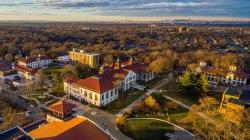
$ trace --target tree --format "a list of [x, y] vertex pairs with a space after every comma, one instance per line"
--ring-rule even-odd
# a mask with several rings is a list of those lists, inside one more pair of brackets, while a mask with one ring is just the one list
[[150, 96], [146, 98], [144, 102], [145, 106], [146, 106], [153, 110], [158, 110], [160, 107], [159, 103], [151, 96]]
[[62, 75], [63, 77], [70, 76], [77, 76], [76, 72], [74, 68], [74, 66], [69, 65], [65, 65], [62, 70]]
[[52, 80], [54, 85], [52, 89], [52, 92], [58, 93], [56, 92], [63, 90], [63, 82], [61, 76], [57, 73], [52, 73]]
[[179, 82], [182, 88], [186, 90], [186, 92], [190, 94], [195, 97], [200, 96], [208, 89], [208, 81], [205, 75], [201, 74], [194, 73], [190, 72], [186, 72], [186, 73], [179, 77]]
[[42, 71], [38, 71], [40, 72], [36, 73], [36, 75], [35, 88], [38, 90], [40, 90], [44, 87], [46, 78], [43, 72]]
[[13, 55], [9, 53], [5, 55], [4, 58], [5, 60], [10, 62], [11, 61], [13, 60]]
[[206, 97], [204, 98], [199, 100], [200, 105], [193, 105], [188, 113], [188, 114], [184, 119], [187, 123], [191, 124], [192, 128], [195, 132], [197, 140], [198, 139], [202, 139], [217, 140], [240, 139], [245, 139], [249, 138], [250, 134], [250, 119], [249, 112], [244, 112], [244, 116], [241, 117], [241, 119], [238, 119], [238, 116], [241, 116], [238, 111], [233, 110], [231, 115], [223, 111], [219, 110], [219, 105], [218, 101], [214, 98], [210, 97]]
[[116, 117], [116, 121], [117, 125], [120, 125], [121, 126], [125, 124], [127, 120], [127, 119], [123, 114], [122, 116], [118, 116]]
[[31, 96], [34, 92], [35, 88], [34, 90], [34, 84], [26, 86], [23, 88], [23, 92], [26, 97], [30, 100], [31, 100]]
[[151, 62], [149, 66], [150, 70], [156, 73], [160, 73], [164, 72], [165, 68], [164, 69], [165, 65], [165, 60], [162, 58], [155, 60]]

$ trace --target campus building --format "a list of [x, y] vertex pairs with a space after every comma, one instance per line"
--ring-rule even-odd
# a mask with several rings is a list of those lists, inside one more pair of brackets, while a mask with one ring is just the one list
[[24, 78], [28, 80], [34, 80], [35, 78], [35, 74], [37, 71], [38, 70], [27, 67], [18, 65], [18, 66], [15, 67], [16, 71], [17, 69], [18, 76]]
[[18, 66], [27, 67], [32, 69], [36, 69], [45, 67], [52, 63], [52, 59], [48, 58], [50, 57], [38, 55], [38, 57], [29, 57], [23, 58], [18, 61]]
[[69, 78], [65, 80], [64, 81], [64, 92], [68, 94], [68, 95], [78, 99], [92, 104], [98, 106], [104, 106], [109, 103], [117, 99], [118, 97], [118, 86], [115, 85], [115, 83], [113, 83], [113, 80], [104, 79], [101, 77], [96, 76], [92, 76], [85, 79], [81, 79]]
[[28, 133], [28, 134], [32, 139], [41, 140], [75, 140], [79, 139], [86, 140], [111, 140], [111, 136], [104, 130], [102, 129], [93, 122], [86, 118], [82, 116], [78, 116], [76, 117], [71, 119], [71, 120], [60, 122], [56, 121], [47, 123], [47, 124], [42, 125], [38, 128]]
[[49, 122], [57, 121], [62, 122], [65, 120], [67, 120], [68, 116], [69, 118], [70, 116], [73, 112], [73, 110], [76, 106], [77, 105], [61, 100], [49, 106], [48, 108], [51, 112], [51, 113], [46, 115], [46, 120]]
[[120, 91], [126, 91], [134, 87], [137, 83], [139, 81], [147, 82], [151, 80], [155, 77], [153, 73], [148, 70], [147, 64], [141, 63], [135, 63], [132, 59], [126, 62], [122, 63], [120, 61], [118, 57], [117, 61], [110, 65], [102, 66], [98, 75], [89, 77], [84, 79], [69, 78], [64, 80], [64, 92], [76, 98], [98, 106], [104, 106], [117, 99]]
[[206, 62], [200, 62], [200, 64], [199, 66], [195, 65], [191, 65], [191, 67], [190, 69], [196, 72], [202, 73], [206, 75], [210, 84], [213, 85], [217, 85], [220, 83], [229, 85], [234, 86], [241, 86], [248, 85], [249, 83], [250, 75], [247, 73], [241, 70], [238, 70], [236, 66], [232, 65], [228, 68], [230, 69], [215, 68], [210, 66], [208, 66]]
[[99, 62], [100, 56], [99, 54], [92, 53], [88, 53], [83, 50], [80, 50], [75, 48], [71, 51], [69, 51], [69, 55], [70, 61], [74, 63], [78, 63], [92, 67], [96, 67], [99, 66]]
[[15, 66], [15, 70], [16, 69], [19, 76], [29, 80], [33, 80], [35, 79], [35, 75], [37, 71], [39, 68], [43, 68], [48, 66], [52, 63], [52, 59], [48, 58], [50, 57], [44, 56], [39, 55], [38, 57], [31, 57], [33, 58], [29, 57], [23, 58], [19, 60], [18, 61], [17, 66]]

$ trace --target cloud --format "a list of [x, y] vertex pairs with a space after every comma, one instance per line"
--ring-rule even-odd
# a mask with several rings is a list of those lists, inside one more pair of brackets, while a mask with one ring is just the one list
[[90, 15], [97, 16], [95, 15], [116, 16], [140, 16], [144, 17], [149, 16], [223, 16], [250, 17], [249, 8], [250, 10], [250, 0], [239, 0], [235, 1], [231, 0], [10, 0], [0, 0], [0, 12], [5, 12], [6, 9], [16, 9], [20, 11], [30, 11], [39, 13], [45, 11], [46, 11], [48, 15], [51, 14], [64, 15], [68, 13], [82, 15]]

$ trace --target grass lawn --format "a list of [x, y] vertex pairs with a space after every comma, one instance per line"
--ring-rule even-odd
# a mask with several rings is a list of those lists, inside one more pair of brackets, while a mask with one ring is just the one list
[[127, 128], [126, 133], [131, 137], [136, 140], [161, 140], [162, 137], [167, 133], [174, 133], [174, 128], [172, 125], [162, 122], [154, 120], [129, 120], [131, 121], [127, 121], [125, 125], [127, 126]]
[[146, 87], [150, 89], [154, 87], [154, 86], [159, 84], [160, 83], [162, 78], [157, 77], [156, 76], [153, 80], [142, 84], [143, 85]]
[[[188, 110], [184, 108], [177, 104], [176, 104], [169, 100], [162, 97], [162, 94], [161, 94], [157, 93], [159, 94], [154, 94], [152, 95], [161, 106], [161, 109], [157, 112], [138, 112], [131, 117], [140, 118], [157, 118], [165, 120], [176, 123], [177, 122], [179, 122], [187, 115], [188, 111]], [[168, 104], [172, 104], [173, 105], [168, 105]]]
[[178, 83], [174, 80], [171, 81], [167, 84], [163, 86], [162, 90], [162, 94], [164, 94], [171, 97], [184, 103], [188, 105], [192, 105], [196, 103], [198, 103], [198, 98], [193, 97], [186, 93], [184, 92], [186, 91], [181, 91], [181, 89], [179, 83]]
[[54, 73], [61, 74], [62, 70], [62, 67], [60, 66], [56, 66], [58, 67], [53, 67], [45, 69], [43, 71], [45, 75], [51, 76], [53, 72]]
[[129, 92], [121, 93], [119, 94], [119, 98], [115, 101], [110, 104], [107, 105], [104, 109], [113, 114], [119, 113], [118, 112], [132, 103], [136, 100], [143, 95], [144, 92], [142, 91], [131, 91]]
[[42, 96], [38, 94], [39, 95], [32, 95], [31, 97], [36, 99], [42, 104], [46, 103], [48, 101], [52, 100], [53, 98], [46, 96]]
[[[181, 88], [179, 84], [180, 83], [178, 83], [174, 80], [171, 81], [162, 88], [162, 94], [164, 94], [171, 97], [184, 103], [190, 106], [194, 104], [198, 103], [199, 98], [193, 97], [188, 94], [183, 90]], [[210, 89], [208, 89], [212, 91], [207, 91], [206, 95], [213, 97], [219, 101], [221, 100], [222, 96], [222, 92], [218, 91], [214, 91], [216, 90], [211, 88]]]

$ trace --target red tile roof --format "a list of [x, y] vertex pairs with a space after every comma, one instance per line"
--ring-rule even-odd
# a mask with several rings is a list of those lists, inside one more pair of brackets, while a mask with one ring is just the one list
[[35, 69], [30, 68], [18, 65], [17, 67], [16, 65], [16, 70], [19, 71], [23, 72], [27, 72], [33, 75], [38, 71]]
[[92, 91], [99, 93], [103, 93], [112, 89], [115, 88], [115, 85], [114, 85], [112, 80], [101, 77], [94, 76], [90, 76], [92, 77], [89, 77], [85, 79], [81, 79], [74, 82], [74, 84], [79, 85], [79, 86]]
[[124, 67], [122, 68], [124, 69], [131, 70], [137, 73], [145, 72], [149, 72], [149, 68], [148, 64], [142, 63], [132, 63], [134, 64], [127, 65]]
[[75, 107], [77, 106], [75, 105], [65, 101], [59, 101], [53, 104], [48, 107], [50, 110], [55, 111], [60, 113], [65, 114], [71, 110]]
[[65, 80], [68, 84], [69, 83], [75, 84], [86, 89], [91, 90], [98, 93], [103, 93], [116, 87], [117, 87], [117, 82], [124, 80], [124, 79], [128, 74], [130, 70], [136, 72], [136, 73], [143, 72], [147, 72], [148, 70], [148, 65], [143, 63], [132, 63], [129, 61], [122, 63], [123, 68], [122, 66], [120, 69], [116, 69], [115, 70], [114, 65], [108, 65], [108, 66], [104, 68], [103, 74], [100, 74], [96, 76], [89, 77], [85, 79], [78, 80], [74, 78], [69, 78]]
[[247, 73], [243, 71], [235, 71], [231, 72], [233, 73], [235, 77], [246, 79], [250, 78], [250, 75]]

